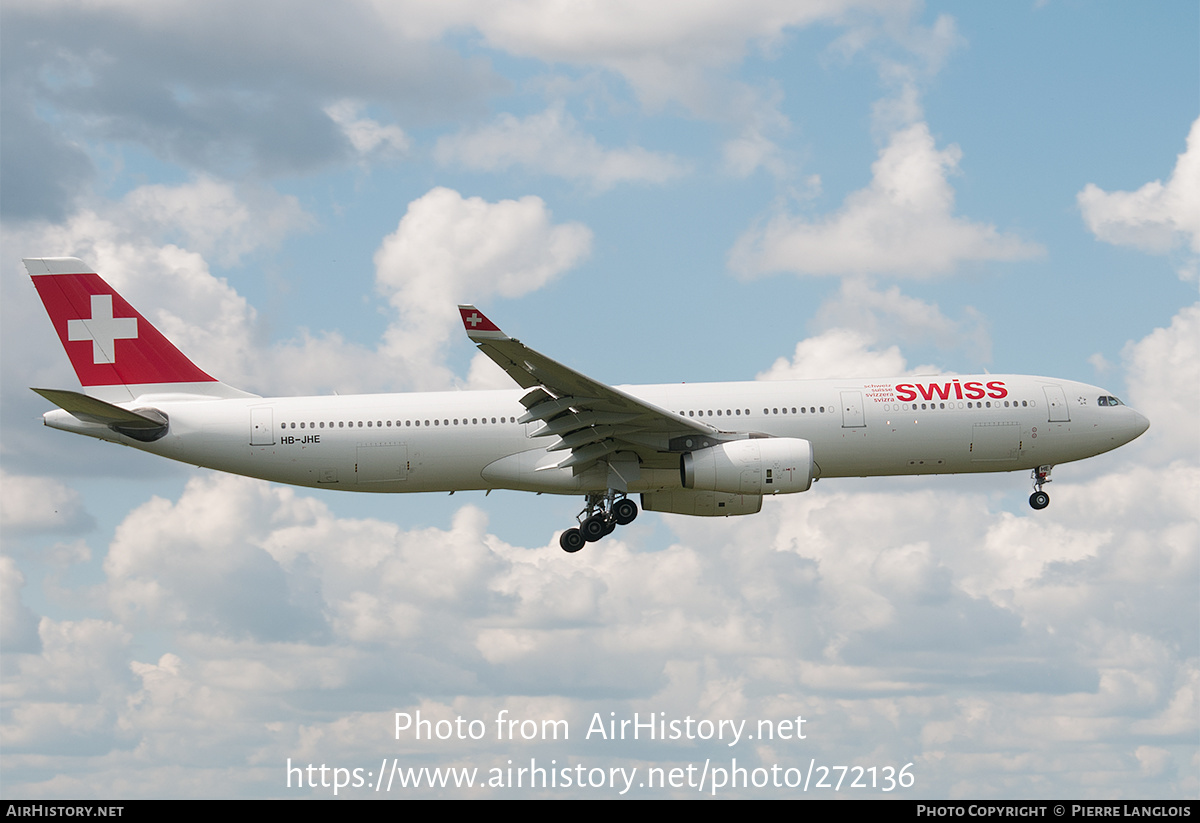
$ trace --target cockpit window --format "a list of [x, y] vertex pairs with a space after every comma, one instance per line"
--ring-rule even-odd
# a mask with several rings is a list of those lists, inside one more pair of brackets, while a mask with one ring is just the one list
[[1113, 396], [1100, 396], [1097, 401], [1097, 405], [1102, 406], [1119, 406], [1124, 404], [1119, 399]]

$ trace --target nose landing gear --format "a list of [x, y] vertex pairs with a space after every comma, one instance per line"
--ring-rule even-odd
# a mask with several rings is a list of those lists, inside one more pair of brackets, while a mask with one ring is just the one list
[[1044, 484], [1051, 482], [1050, 475], [1053, 467], [1049, 465], [1045, 465], [1037, 467], [1033, 470], [1031, 476], [1034, 482], [1034, 488], [1035, 490], [1029, 499], [1030, 506], [1035, 510], [1040, 510], [1044, 509], [1049, 505], [1050, 499], [1049, 495], [1042, 488]]
[[618, 492], [611, 489], [603, 493], [589, 493], [586, 497], [585, 507], [578, 517], [580, 527], [565, 530], [560, 537], [560, 548], [569, 553], [578, 552], [587, 542], [596, 542], [614, 531], [618, 525], [627, 525], [635, 519], [638, 513], [638, 508], [635, 502], [624, 496], [617, 498]]

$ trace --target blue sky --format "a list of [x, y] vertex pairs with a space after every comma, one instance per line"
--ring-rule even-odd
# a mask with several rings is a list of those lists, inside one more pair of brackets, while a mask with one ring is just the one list
[[[657, 711], [717, 719], [811, 717], [812, 740], [796, 750], [742, 742], [732, 753], [756, 766], [798, 758], [870, 766], [914, 762], [920, 797], [1186, 797], [1198, 792], [1197, 514], [1200, 500], [1197, 256], [1200, 252], [1200, 12], [1194, 4], [715, 3], [452, 3], [155, 3], [5, 3], [0, 33], [3, 530], [1, 779], [6, 796], [301, 796], [284, 784], [286, 759], [369, 767], [386, 754], [419, 766], [491, 764], [527, 756], [632, 767], [730, 757], [722, 745], [402, 744], [388, 736], [393, 712], [492, 718], [499, 710], [570, 721], [582, 733], [593, 712]], [[1024, 474], [825, 482], [751, 517], [708, 522], [651, 514], [579, 556], [565, 557], [555, 543], [580, 501], [509, 493], [408, 497], [320, 494], [201, 472], [40, 427], [44, 402], [26, 387], [77, 385], [19, 261], [54, 254], [85, 258], [210, 374], [264, 395], [507, 386], [461, 335], [452, 306], [474, 301], [512, 335], [604, 382], [623, 383], [988, 371], [1055, 375], [1105, 386], [1151, 418], [1150, 433], [1117, 453], [1056, 469], [1051, 508], [1030, 513]]]

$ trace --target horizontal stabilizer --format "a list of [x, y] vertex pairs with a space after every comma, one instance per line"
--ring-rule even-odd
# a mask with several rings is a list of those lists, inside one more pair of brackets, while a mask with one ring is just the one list
[[101, 400], [74, 391], [32, 388], [37, 393], [69, 413], [81, 421], [111, 426], [119, 426], [121, 430], [154, 430], [163, 428], [163, 421], [138, 412], [128, 410]]

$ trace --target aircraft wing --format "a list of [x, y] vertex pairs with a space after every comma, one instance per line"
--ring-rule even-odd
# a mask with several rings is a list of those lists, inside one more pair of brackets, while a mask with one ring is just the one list
[[[469, 338], [519, 385], [530, 390], [521, 400], [527, 411], [518, 421], [522, 423], [540, 422], [544, 425], [530, 436], [551, 438], [546, 451], [570, 451], [562, 459], [543, 468], [571, 468], [576, 476], [617, 452], [636, 452], [644, 465], [667, 468], [678, 467], [678, 453], [742, 437], [746, 434], [723, 432], [701, 421], [686, 418], [586, 376], [530, 348], [505, 334], [472, 305], [458, 306]], [[618, 465], [620, 460], [612, 460], [609, 465]]]

